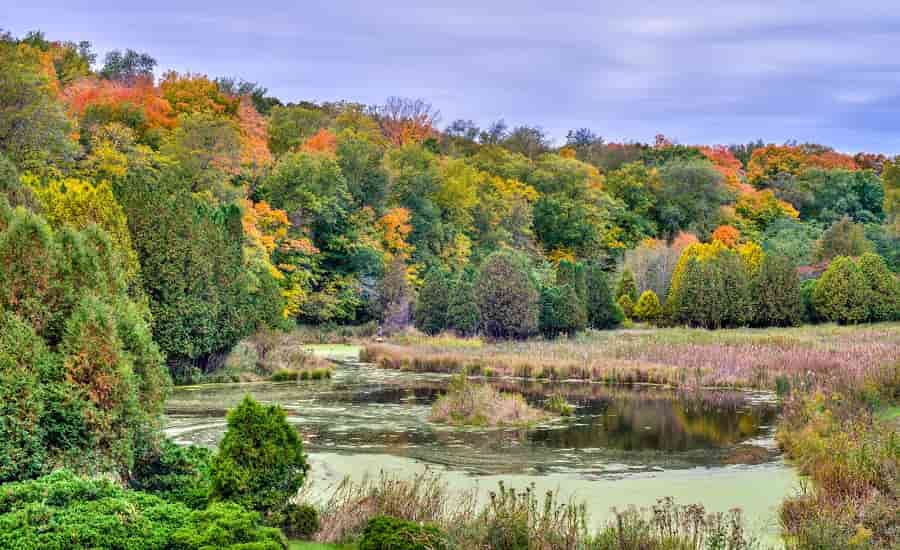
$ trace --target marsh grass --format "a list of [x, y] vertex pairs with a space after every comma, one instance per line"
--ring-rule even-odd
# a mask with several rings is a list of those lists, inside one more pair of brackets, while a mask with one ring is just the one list
[[472, 382], [464, 371], [452, 379], [446, 393], [442, 395], [433, 403], [430, 416], [431, 421], [451, 424], [457, 426], [474, 426], [478, 427], [491, 426], [520, 426], [534, 424], [547, 416], [544, 412], [529, 405], [521, 394], [501, 392], [491, 385]]
[[871, 370], [900, 355], [900, 323], [887, 323], [854, 327], [827, 325], [774, 329], [741, 329], [713, 331], [679, 328], [643, 330], [590, 331], [575, 338], [552, 341], [537, 340], [463, 345], [456, 341], [448, 345], [446, 339], [419, 339], [365, 345], [360, 358], [385, 368], [426, 372], [456, 373], [466, 370], [472, 375], [551, 380], [581, 380], [611, 383], [650, 383], [689, 387], [755, 388], [788, 392], [836, 384], [840, 380], [853, 379], [862, 380]]

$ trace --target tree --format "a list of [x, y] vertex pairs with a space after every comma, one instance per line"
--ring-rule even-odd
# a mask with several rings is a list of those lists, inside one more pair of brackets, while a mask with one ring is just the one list
[[392, 96], [387, 99], [385, 103], [376, 109], [378, 121], [385, 137], [396, 146], [401, 146], [408, 143], [416, 142], [420, 143], [429, 138], [435, 137], [437, 133], [436, 126], [440, 119], [440, 111], [422, 99], [414, 99]]
[[438, 334], [449, 327], [448, 313], [453, 285], [448, 273], [440, 267], [435, 267], [428, 271], [424, 279], [422, 286], [417, 296], [415, 312], [415, 326], [428, 334]]
[[783, 256], [765, 255], [758, 271], [753, 278], [751, 289], [753, 304], [753, 322], [759, 326], [792, 326], [800, 324], [802, 317], [802, 305], [800, 283], [795, 264], [788, 258]]
[[729, 225], [721, 225], [712, 233], [711, 240], [720, 242], [727, 247], [732, 248], [737, 245], [741, 237], [740, 231]]
[[623, 320], [624, 315], [620, 307], [615, 303], [613, 295], [609, 287], [607, 274], [599, 263], [595, 262], [588, 265], [586, 271], [587, 305], [587, 314], [588, 326], [595, 329], [609, 329], [618, 326]]
[[276, 405], [263, 406], [247, 395], [237, 407], [228, 412], [226, 431], [211, 465], [211, 500], [236, 502], [249, 509], [267, 513], [279, 510], [293, 497], [303, 484], [309, 468], [301, 440], [296, 429], [289, 424], [284, 409]]
[[269, 140], [269, 147], [273, 155], [279, 156], [284, 153], [297, 150], [306, 140], [317, 132], [325, 124], [325, 116], [321, 111], [301, 106], [277, 106], [272, 109], [268, 124]]
[[634, 314], [634, 302], [629, 294], [622, 294], [616, 301], [617, 306], [618, 306], [625, 316], [627, 318], [632, 318]]
[[811, 224], [788, 218], [782, 218], [770, 224], [762, 235], [761, 246], [766, 254], [785, 256], [792, 259], [799, 265], [804, 265], [812, 262], [817, 240], [821, 237], [822, 231], [819, 225]]
[[476, 334], [481, 326], [481, 315], [475, 300], [473, 278], [467, 274], [463, 274], [458, 280], [451, 291], [447, 313], [447, 327], [462, 335], [467, 336]]
[[104, 61], [104, 65], [98, 73], [105, 79], [117, 81], [129, 84], [141, 79], [152, 80], [154, 76], [153, 71], [157, 64], [156, 60], [147, 53], [140, 53], [128, 48], [124, 53], [119, 50], [113, 50], [107, 53]]
[[861, 256], [857, 262], [868, 288], [867, 298], [868, 322], [894, 321], [900, 319], [900, 280], [890, 271], [882, 258], [874, 253], [866, 253]]
[[234, 121], [206, 112], [200, 112], [181, 116], [177, 127], [163, 146], [162, 151], [176, 161], [181, 172], [180, 177], [190, 186], [190, 190], [195, 193], [210, 193], [218, 200], [224, 203], [230, 202], [242, 195], [244, 192], [231, 184], [231, 178], [238, 173], [240, 168], [242, 144], [238, 125]]
[[568, 284], [544, 286], [541, 291], [539, 325], [540, 331], [545, 337], [555, 338], [561, 334], [572, 335], [584, 329], [587, 321], [587, 312], [583, 300], [573, 286]]
[[16, 46], [13, 42], [0, 40], [0, 153], [4, 154], [21, 170], [44, 171], [48, 165], [68, 161], [74, 154], [74, 145], [69, 138], [70, 124], [61, 105], [54, 96], [54, 82], [42, 71], [36, 55], [27, 45]]
[[750, 269], [746, 260], [737, 251], [714, 245], [695, 245], [685, 250], [674, 275], [666, 308], [673, 322], [712, 329], [741, 326], [751, 320], [750, 312], [752, 303], [750, 287]]
[[707, 161], [676, 161], [664, 165], [660, 170], [660, 185], [656, 199], [655, 213], [660, 229], [666, 236], [671, 237], [683, 230], [693, 230], [699, 235], [708, 235], [716, 226], [716, 220], [720, 207], [729, 201], [731, 194], [722, 183], [722, 177]]
[[810, 194], [812, 200], [800, 206], [800, 213], [804, 219], [818, 219], [825, 223], [832, 223], [846, 216], [857, 222], [865, 223], [882, 221], [884, 217], [884, 188], [881, 180], [872, 170], [840, 170], [808, 169], [798, 177], [797, 186]]
[[403, 257], [398, 255], [391, 260], [387, 267], [379, 288], [379, 314], [382, 328], [388, 335], [408, 326], [412, 319], [413, 307], [415, 298], [413, 290], [409, 283], [407, 266]]
[[502, 140], [501, 144], [507, 149], [513, 152], [522, 154], [531, 159], [535, 159], [542, 154], [548, 151], [550, 146], [550, 141], [544, 130], [538, 127], [520, 126], [515, 128]]
[[838, 256], [831, 263], [825, 272], [816, 283], [812, 298], [816, 313], [825, 320], [842, 324], [852, 324], [864, 322], [868, 318], [869, 312], [867, 307], [868, 287], [867, 282], [862, 272], [857, 265], [851, 258], [844, 256]]
[[656, 294], [651, 290], [646, 290], [640, 296], [634, 307], [633, 314], [636, 319], [650, 323], [655, 323], [662, 317], [662, 307]]
[[816, 244], [815, 256], [818, 261], [828, 260], [840, 256], [856, 257], [872, 250], [872, 243], [866, 239], [864, 228], [862, 225], [852, 222], [849, 217], [844, 217], [826, 230]]
[[900, 234], [900, 163], [895, 158], [895, 162], [885, 162], [881, 175], [884, 191], [884, 201], [883, 210], [886, 216], [888, 224], [891, 225], [895, 234]]
[[618, 300], [623, 296], [627, 295], [632, 303], [635, 303], [638, 299], [638, 291], [635, 279], [634, 273], [627, 269], [624, 269], [618, 282], [615, 293], [615, 298]]
[[524, 259], [509, 251], [498, 251], [489, 256], [480, 268], [475, 284], [474, 294], [486, 335], [495, 338], [524, 338], [535, 333], [538, 328], [539, 304], [539, 293], [529, 273]]

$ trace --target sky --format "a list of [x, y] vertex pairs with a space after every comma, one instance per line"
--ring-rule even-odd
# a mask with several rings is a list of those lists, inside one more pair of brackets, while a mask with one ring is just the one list
[[541, 127], [560, 145], [569, 129], [587, 127], [609, 141], [650, 141], [659, 132], [682, 144], [738, 143], [758, 139], [775, 143], [794, 140], [827, 144], [845, 152], [900, 153], [900, 9], [898, 0], [751, 0], [613, 1], [453, 0], [310, 1], [148, 0], [140, 3], [100, 0], [1, 0], [0, 27], [18, 35], [40, 28], [50, 39], [91, 41], [101, 56], [111, 49], [130, 48], [153, 55], [161, 68], [243, 78], [261, 84], [283, 101], [352, 101], [377, 105], [391, 95], [425, 99], [441, 111], [442, 127], [460, 117], [484, 126], [501, 117], [511, 126], [523, 124]]

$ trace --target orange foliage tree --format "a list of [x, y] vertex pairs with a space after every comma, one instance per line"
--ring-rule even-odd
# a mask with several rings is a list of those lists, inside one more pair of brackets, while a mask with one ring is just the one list
[[730, 248], [736, 246], [741, 236], [740, 231], [732, 226], [728, 225], [721, 225], [712, 234], [712, 240], [720, 242]]
[[733, 190], [742, 193], [752, 191], [752, 187], [744, 183], [744, 171], [741, 163], [726, 146], [718, 145], [714, 146], [702, 146], [698, 147], [702, 154], [712, 163], [715, 168], [723, 177], [724, 182]]
[[258, 113], [249, 97], [241, 97], [238, 112], [238, 121], [241, 137], [241, 164], [255, 167], [268, 165], [273, 159], [268, 146], [267, 120]]
[[176, 119], [172, 108], [168, 101], [159, 95], [159, 90], [147, 79], [137, 79], [130, 85], [112, 81], [93, 78], [84, 78], [76, 81], [62, 92], [62, 98], [68, 109], [71, 116], [79, 118], [90, 105], [119, 105], [128, 103], [141, 108], [144, 113], [146, 124], [151, 128], [163, 128], [172, 129], [176, 124]]
[[321, 128], [317, 133], [312, 136], [302, 145], [301, 150], [308, 152], [314, 152], [323, 153], [333, 157], [336, 155], [337, 145], [335, 135], [327, 129]]
[[408, 209], [400, 207], [389, 209], [379, 220], [379, 225], [382, 229], [383, 233], [383, 244], [385, 252], [386, 264], [391, 259], [398, 256], [406, 259], [413, 250], [413, 246], [407, 243], [406, 239], [412, 230], [412, 226], [410, 222], [411, 216]]
[[379, 107], [377, 111], [380, 126], [385, 137], [393, 144], [397, 146], [412, 142], [420, 142], [430, 137], [437, 137], [435, 126], [440, 118], [440, 113], [428, 103], [420, 99], [413, 100], [408, 98], [390, 97], [383, 106]]
[[750, 183], [757, 185], [782, 173], [798, 175], [807, 168], [841, 169], [857, 170], [858, 166], [853, 157], [829, 150], [809, 152], [801, 146], [783, 145], [785, 146], [769, 145], [754, 150], [748, 165], [747, 176]]

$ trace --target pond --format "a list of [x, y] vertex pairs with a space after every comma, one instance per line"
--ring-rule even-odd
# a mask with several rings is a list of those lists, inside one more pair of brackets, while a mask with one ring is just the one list
[[457, 429], [428, 422], [430, 405], [450, 381], [448, 376], [383, 370], [364, 364], [345, 362], [336, 368], [332, 380], [300, 382], [212, 385], [177, 388], [167, 404], [167, 434], [177, 441], [214, 447], [223, 434], [225, 412], [249, 393], [262, 402], [280, 403], [303, 437], [313, 466], [312, 481], [319, 492], [348, 475], [355, 478], [384, 471], [406, 476], [425, 468], [439, 469], [453, 489], [494, 489], [499, 479], [519, 488], [534, 483], [539, 490], [559, 490], [561, 494], [585, 501], [594, 522], [609, 518], [611, 507], [648, 506], [660, 497], [672, 496], [682, 503], [702, 502], [711, 511], [742, 507], [753, 529], [768, 536], [777, 531], [776, 511], [778, 503], [797, 483], [797, 477], [778, 452], [773, 437], [778, 405], [770, 394], [727, 391], [684, 392], [651, 386], [619, 387], [581, 383], [539, 383], [514, 380], [493, 381], [501, 390], [521, 392], [529, 401], [538, 405], [547, 394], [560, 393], [576, 406], [575, 415], [525, 429]]

